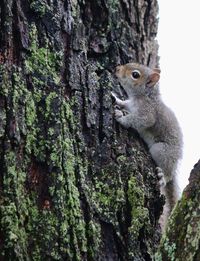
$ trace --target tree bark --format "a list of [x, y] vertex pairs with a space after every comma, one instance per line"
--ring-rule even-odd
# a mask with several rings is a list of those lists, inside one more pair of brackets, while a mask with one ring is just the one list
[[164, 260], [169, 261], [173, 260], [176, 261], [182, 260], [193, 261], [200, 261], [200, 203], [200, 190], [199, 192], [200, 184], [200, 160], [194, 167], [190, 175], [189, 181], [189, 185], [185, 189], [182, 196], [181, 200], [177, 204], [170, 217], [165, 234], [163, 235], [158, 253], [156, 255], [156, 261], [160, 261]]
[[0, 132], [0, 260], [152, 260], [158, 244], [160, 236], [158, 221], [162, 208], [163, 200], [157, 187], [157, 179], [154, 172], [155, 166], [144, 144], [133, 130], [122, 129], [113, 119], [113, 106], [110, 93], [113, 88], [120, 93], [120, 87], [115, 83], [113, 72], [116, 65], [133, 60], [151, 66], [157, 65], [157, 44], [155, 39], [157, 31], [157, 1], [141, 0], [64, 0], [1, 0], [0, 7]]

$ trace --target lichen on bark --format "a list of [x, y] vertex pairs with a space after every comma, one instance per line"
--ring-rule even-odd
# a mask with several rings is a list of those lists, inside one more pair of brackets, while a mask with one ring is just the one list
[[199, 260], [200, 256], [200, 249], [199, 245], [200, 241], [200, 207], [199, 203], [200, 197], [199, 193], [200, 181], [200, 160], [194, 167], [190, 175], [189, 181], [189, 185], [184, 189], [183, 194], [173, 211], [168, 222], [167, 227], [165, 233], [162, 237], [161, 243], [158, 251], [156, 254], [156, 261], [164, 260], [169, 261], [173, 260], [176, 261], [182, 260], [195, 261]]
[[75, 1], [47, 0], [15, 1], [1, 0], [0, 9], [2, 29], [0, 33], [0, 109], [0, 155], [1, 159], [0, 170], [0, 258], [6, 260], [152, 260], [158, 243], [160, 233], [158, 225], [159, 216], [162, 209], [162, 201], [157, 185], [157, 180], [154, 173], [154, 164], [148, 154], [144, 144], [135, 132], [122, 129], [113, 118], [113, 106], [110, 93], [113, 88], [119, 89], [113, 77], [115, 65], [133, 60], [150, 65], [157, 65], [157, 44], [155, 40], [157, 28], [157, 1]]

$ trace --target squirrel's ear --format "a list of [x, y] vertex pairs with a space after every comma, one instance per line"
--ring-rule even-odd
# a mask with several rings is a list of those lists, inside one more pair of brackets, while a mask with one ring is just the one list
[[159, 81], [160, 77], [159, 73], [155, 72], [153, 72], [153, 73], [149, 75], [147, 83], [147, 87], [152, 87]]
[[159, 74], [161, 73], [161, 70], [158, 68], [154, 68], [153, 71]]

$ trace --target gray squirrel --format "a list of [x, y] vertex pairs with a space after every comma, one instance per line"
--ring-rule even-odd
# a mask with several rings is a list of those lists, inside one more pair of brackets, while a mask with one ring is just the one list
[[116, 94], [112, 92], [112, 95], [115, 100], [115, 118], [124, 128], [134, 128], [146, 143], [149, 149], [150, 154], [158, 166], [156, 170], [158, 175], [161, 192], [165, 195], [166, 201], [164, 208], [163, 214], [160, 220], [161, 226], [165, 227], [167, 219], [178, 198], [178, 186], [176, 182], [176, 171], [179, 159], [182, 157], [182, 133], [174, 113], [162, 102], [158, 86], [158, 82], [160, 78], [160, 70], [156, 68], [152, 69], [146, 66], [135, 63], [127, 63], [129, 64], [121, 65], [116, 67], [116, 75], [121, 85], [125, 91], [129, 99], [123, 100], [119, 99]]

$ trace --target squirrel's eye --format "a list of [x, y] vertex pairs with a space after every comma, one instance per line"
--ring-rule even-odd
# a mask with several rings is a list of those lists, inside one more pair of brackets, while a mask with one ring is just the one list
[[132, 77], [133, 79], [137, 79], [140, 78], [140, 74], [141, 75], [139, 71], [138, 70], [134, 70], [132, 73]]

